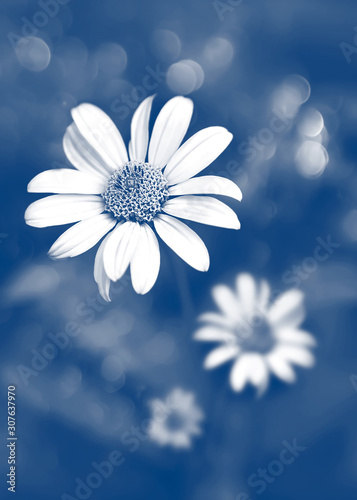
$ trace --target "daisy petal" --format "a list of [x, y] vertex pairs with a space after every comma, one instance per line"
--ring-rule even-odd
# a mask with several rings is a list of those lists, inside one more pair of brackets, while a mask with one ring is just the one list
[[180, 196], [180, 197], [168, 200], [163, 206], [163, 210], [170, 215], [209, 225], [226, 228], [236, 229], [240, 229], [240, 223], [234, 211], [222, 202], [212, 197], [196, 196]]
[[129, 149], [130, 159], [133, 161], [140, 161], [145, 162], [147, 151], [149, 136], [149, 122], [153, 99], [154, 99], [155, 95], [153, 95], [144, 100], [138, 107], [133, 116], [131, 124], [131, 140]]
[[235, 327], [236, 323], [235, 319], [230, 318], [225, 315], [214, 313], [208, 312], [200, 315], [198, 319], [199, 321], [204, 322], [210, 323], [210, 324], [219, 326], [225, 329], [230, 329]]
[[292, 383], [296, 381], [296, 377], [295, 373], [293, 369], [290, 365], [288, 361], [282, 358], [274, 351], [266, 356], [266, 360], [270, 369], [273, 374], [285, 382]]
[[139, 224], [137, 223], [128, 221], [124, 223], [119, 223], [115, 229], [111, 233], [105, 246], [103, 255], [105, 272], [112, 281], [116, 281], [122, 277], [131, 262], [136, 246], [138, 235]]
[[229, 345], [225, 345], [215, 349], [205, 358], [204, 365], [204, 369], [212, 369], [234, 358], [238, 355], [240, 351], [238, 346]]
[[128, 147], [129, 156], [132, 160], [133, 156], [132, 142], [130, 139]]
[[215, 327], [206, 326], [201, 328], [194, 333], [193, 338], [198, 341], [215, 342], [232, 342], [236, 339], [232, 332], [222, 330], [222, 329]]
[[232, 388], [236, 391], [240, 391], [243, 389], [247, 382], [250, 382], [258, 388], [260, 393], [264, 392], [267, 386], [268, 380], [268, 372], [266, 364], [262, 358], [262, 357], [257, 354], [244, 354], [237, 360], [232, 369], [230, 375], [230, 381]]
[[107, 114], [97, 107], [88, 103], [83, 103], [72, 110], [72, 117], [82, 135], [88, 142], [102, 157], [112, 169], [115, 169], [129, 161], [125, 145], [121, 135], [114, 123]]
[[278, 297], [271, 307], [268, 314], [271, 322], [275, 327], [282, 326], [291, 329], [300, 325], [305, 317], [305, 312], [303, 303], [304, 299], [304, 296], [302, 292], [296, 289], [292, 289], [284, 293]]
[[173, 445], [178, 448], [190, 448], [191, 444], [191, 442], [190, 438], [184, 431], [180, 431], [174, 436], [176, 437], [170, 436]]
[[180, 145], [186, 133], [190, 123], [193, 111], [193, 102], [189, 99], [181, 96], [177, 96], [168, 101], [161, 110], [155, 122], [150, 142], [148, 156], [149, 162], [153, 167], [163, 168], [169, 161]]
[[182, 182], [192, 177], [200, 172], [215, 160], [227, 147], [233, 138], [232, 134], [222, 127], [209, 127], [198, 132], [185, 142], [175, 153], [168, 163], [165, 171], [165, 175], [168, 180], [170, 185]]
[[103, 212], [105, 207], [101, 197], [94, 195], [82, 195], [62, 194], [60, 195], [52, 195], [36, 201], [29, 206], [25, 213], [25, 220], [28, 225], [36, 227], [42, 227], [53, 226], [71, 223], [90, 218]]
[[211, 194], [227, 196], [241, 201], [242, 197], [242, 194], [238, 186], [230, 180], [222, 177], [214, 176], [203, 176], [199, 177], [196, 177], [189, 179], [169, 188], [169, 192], [170, 196], [196, 194]]
[[139, 294], [146, 294], [153, 286], [156, 282], [160, 266], [160, 253], [158, 241], [152, 229], [146, 224], [139, 225], [139, 237], [137, 246], [130, 265], [132, 282], [134, 290]]
[[49, 250], [49, 255], [53, 258], [59, 259], [60, 258], [74, 257], [85, 252], [91, 248], [106, 234], [114, 227], [117, 221], [110, 214], [101, 214], [77, 223], [62, 234], [55, 242]]
[[285, 329], [278, 329], [275, 333], [276, 338], [281, 342], [292, 344], [297, 344], [303, 346], [308, 346], [313, 347], [317, 345], [315, 338], [309, 333], [305, 331], [301, 330], [290, 330], [283, 328]]
[[94, 269], [94, 279], [98, 286], [99, 292], [105, 301], [109, 302], [111, 301], [109, 293], [110, 289], [110, 279], [107, 275], [104, 268], [104, 264], [103, 255], [106, 244], [110, 236], [110, 234], [105, 237], [105, 238], [100, 245], [95, 258]]
[[276, 356], [277, 356], [291, 363], [293, 363], [306, 368], [312, 367], [314, 364], [314, 357], [311, 352], [306, 349], [302, 347], [294, 346], [290, 346], [280, 345], [274, 349]]
[[200, 271], [207, 271], [209, 267], [209, 255], [206, 246], [198, 235], [184, 223], [172, 217], [160, 213], [154, 220], [154, 225], [158, 234], [165, 243], [180, 257], [192, 267]]
[[44, 171], [33, 178], [28, 185], [28, 192], [46, 193], [83, 194], [100, 194], [104, 192], [106, 188], [106, 181], [103, 179], [99, 179], [99, 177], [75, 170], [69, 169], [54, 169], [52, 170]]
[[101, 178], [103, 181], [107, 180], [113, 171], [113, 168], [106, 164], [105, 160], [98, 154], [81, 134], [76, 124], [72, 123], [66, 130], [63, 140], [63, 149], [68, 159], [75, 168], [82, 172], [91, 174]]
[[251, 275], [247, 273], [243, 273], [238, 275], [236, 282], [236, 287], [238, 295], [242, 308], [242, 313], [247, 317], [251, 318], [254, 314], [259, 312], [257, 303], [256, 298], [257, 293], [255, 281]]
[[237, 296], [225, 285], [217, 285], [212, 289], [212, 293], [214, 300], [225, 316], [229, 318], [230, 320], [235, 321], [239, 318], [241, 311]]
[[264, 310], [266, 309], [269, 303], [270, 295], [270, 287], [267, 281], [266, 280], [262, 280], [260, 287], [259, 295], [258, 300], [259, 307]]

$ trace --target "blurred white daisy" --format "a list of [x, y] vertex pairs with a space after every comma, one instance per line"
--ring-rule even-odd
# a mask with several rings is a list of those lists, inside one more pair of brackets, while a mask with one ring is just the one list
[[104, 300], [109, 301], [110, 280], [116, 281], [122, 277], [129, 265], [134, 289], [139, 294], [146, 294], [156, 281], [160, 265], [159, 245], [155, 233], [184, 260], [197, 270], [208, 271], [209, 256], [206, 246], [198, 235], [176, 217], [219, 227], [239, 229], [240, 224], [236, 215], [226, 204], [206, 194], [225, 195], [241, 201], [242, 195], [237, 185], [228, 179], [215, 176], [194, 177], [218, 157], [232, 141], [232, 134], [222, 127], [209, 127], [198, 132], [180, 146], [189, 126], [194, 106], [190, 99], [178, 96], [167, 102], [156, 119], [149, 144], [149, 122], [153, 96], [143, 101], [134, 114], [131, 124], [131, 141], [129, 145], [129, 158], [122, 136], [110, 118], [96, 106], [84, 103], [72, 110], [73, 123], [67, 128], [63, 143], [66, 156], [75, 168], [54, 169], [40, 173], [28, 185], [28, 192], [56, 193], [34, 202], [26, 209], [26, 223], [37, 228], [78, 222], [60, 236], [48, 252], [52, 258], [74, 257], [87, 251], [95, 245], [110, 231], [99, 247], [95, 261], [94, 276]]
[[162, 446], [166, 445], [170, 445], [176, 448], [189, 448], [191, 445], [192, 436], [202, 434], [199, 425], [204, 416], [200, 408], [196, 405], [193, 393], [187, 392], [178, 387], [170, 392], [165, 401], [157, 399], [150, 402], [152, 417], [151, 424], [148, 431], [148, 438]]
[[230, 384], [234, 391], [242, 391], [248, 382], [257, 387], [259, 395], [267, 389], [270, 372], [285, 382], [295, 382], [296, 376], [292, 365], [298, 365], [306, 368], [314, 366], [314, 358], [309, 349], [316, 345], [314, 337], [299, 328], [305, 317], [303, 302], [304, 298], [302, 291], [292, 289], [282, 294], [274, 301], [270, 302], [270, 288], [265, 280], [258, 284], [249, 274], [239, 274], [236, 280], [236, 287], [233, 291], [222, 284], [213, 288], [213, 297], [220, 311], [219, 313], [204, 313], [199, 319], [205, 323], [193, 336], [198, 341], [219, 342], [221, 345], [213, 350], [205, 359], [204, 365], [205, 369], [212, 369], [228, 361], [235, 360], [230, 375]]

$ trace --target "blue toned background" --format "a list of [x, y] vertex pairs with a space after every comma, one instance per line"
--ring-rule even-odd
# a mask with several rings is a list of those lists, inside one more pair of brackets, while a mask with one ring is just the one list
[[[2, 0], [0, 10], [0, 118], [1, 190], [0, 243], [2, 288], [1, 335], [1, 397], [0, 498], [7, 498], [6, 393], [8, 384], [17, 384], [17, 499], [59, 499], [66, 493], [75, 498], [76, 478], [84, 481], [93, 470], [91, 463], [106, 460], [114, 449], [120, 450], [126, 461], [89, 496], [94, 499], [237, 500], [262, 498], [268, 500], [354, 500], [357, 495], [357, 363], [356, 310], [357, 176], [355, 167], [357, 127], [357, 3], [352, 0], [302, 0], [294, 3], [283, 0], [149, 0], [64, 0], [60, 1]], [[137, 297], [129, 284], [114, 295], [111, 305], [98, 305], [96, 285], [92, 277], [94, 250], [69, 261], [53, 262], [45, 255], [62, 228], [35, 229], [24, 225], [23, 211], [37, 197], [26, 192], [27, 182], [41, 171], [67, 164], [62, 148], [63, 133], [71, 121], [69, 109], [86, 100], [103, 108], [115, 121], [125, 140], [129, 140], [130, 119], [139, 102], [155, 92], [153, 115], [174, 94], [191, 96], [196, 106], [189, 134], [211, 125], [226, 126], [235, 136], [229, 148], [206, 170], [232, 179], [243, 189], [243, 203], [231, 203], [243, 225], [239, 232], [191, 224], [208, 245], [212, 264], [208, 273], [195, 272], [162, 245], [162, 267], [157, 284], [147, 296]], [[217, 282], [232, 285], [236, 274], [244, 271], [269, 280], [273, 287], [282, 291], [297, 285], [305, 292], [307, 315], [304, 327], [318, 339], [315, 368], [298, 371], [298, 382], [289, 387], [273, 379], [267, 393], [259, 400], [251, 389], [237, 395], [228, 386], [229, 365], [208, 373], [201, 366], [208, 347], [192, 340], [198, 314], [214, 308], [210, 291]], [[205, 416], [201, 436], [194, 439], [191, 450], [179, 451], [142, 440], [135, 452], [121, 442], [122, 433], [149, 417], [149, 400], [164, 397], [175, 386], [193, 392]], [[279, 457], [284, 441], [294, 441], [306, 449], [259, 496], [246, 478]], [[36, 376], [20, 377], [18, 366], [31, 366], [31, 360], [49, 342], [49, 336], [67, 329], [74, 328], [80, 333]], [[330, 238], [338, 245], [328, 260], [308, 270], [305, 259], [313, 257], [318, 238]], [[279, 131], [272, 130], [272, 118], [289, 115], [289, 120], [279, 121]]]

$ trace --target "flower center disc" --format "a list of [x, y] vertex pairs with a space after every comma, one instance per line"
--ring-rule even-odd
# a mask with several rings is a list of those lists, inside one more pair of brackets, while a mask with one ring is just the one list
[[246, 351], [264, 354], [271, 351], [276, 342], [272, 333], [271, 328], [267, 321], [262, 316], [253, 317], [250, 322], [239, 325], [236, 330], [237, 342]]
[[151, 222], [159, 211], [160, 212], [163, 204], [167, 199], [169, 194], [167, 188], [168, 184], [166, 179], [163, 175], [161, 169], [154, 168], [149, 163], [130, 161], [113, 173], [109, 179], [107, 189], [102, 195], [105, 202], [105, 210], [111, 212], [116, 218], [128, 221], [143, 222]]
[[168, 416], [165, 422], [166, 428], [172, 431], [177, 431], [183, 429], [185, 425], [185, 420], [182, 415], [181, 415], [176, 412]]

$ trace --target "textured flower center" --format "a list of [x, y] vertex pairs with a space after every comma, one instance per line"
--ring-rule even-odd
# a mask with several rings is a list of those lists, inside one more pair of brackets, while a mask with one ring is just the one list
[[242, 323], [238, 325], [235, 333], [236, 335], [238, 344], [246, 351], [264, 354], [271, 351], [276, 342], [269, 324], [263, 316], [257, 315], [249, 321]]
[[171, 414], [167, 417], [167, 418], [165, 422], [166, 428], [172, 431], [177, 431], [185, 427], [185, 420], [182, 415], [176, 412]]
[[160, 169], [152, 167], [149, 163], [130, 161], [113, 173], [108, 182], [107, 190], [101, 195], [105, 202], [105, 210], [111, 212], [117, 219], [124, 219], [128, 221], [143, 222], [151, 222], [157, 214], [168, 197], [168, 184]]

